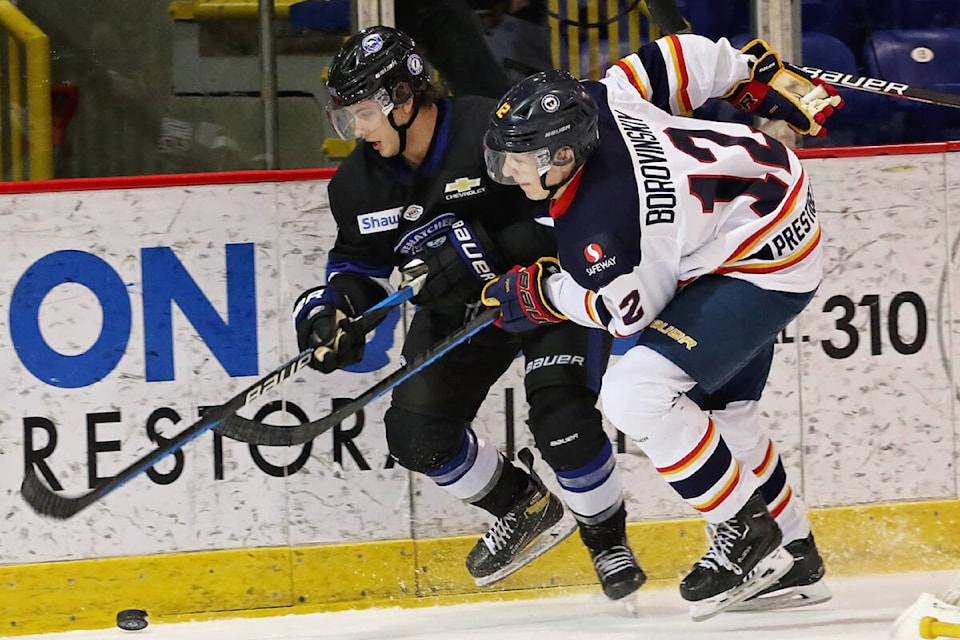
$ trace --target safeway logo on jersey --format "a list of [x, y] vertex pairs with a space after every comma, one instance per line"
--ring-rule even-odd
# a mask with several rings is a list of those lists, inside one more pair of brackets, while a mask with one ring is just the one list
[[589, 244], [584, 247], [583, 252], [584, 258], [591, 264], [585, 270], [586, 275], [592, 276], [616, 265], [616, 256], [606, 256], [602, 246], [595, 242]]
[[586, 259], [589, 263], [594, 264], [603, 258], [603, 249], [598, 243], [590, 243], [584, 248], [583, 252]]
[[445, 200], [451, 200], [480, 194], [485, 192], [485, 187], [481, 187], [481, 178], [472, 179], [465, 177], [461, 177], [449, 183], [446, 183], [444, 188]]

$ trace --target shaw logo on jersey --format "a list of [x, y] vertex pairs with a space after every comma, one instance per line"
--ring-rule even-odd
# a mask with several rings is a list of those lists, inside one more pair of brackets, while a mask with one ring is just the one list
[[390, 209], [362, 214], [357, 217], [359, 232], [364, 235], [373, 233], [377, 233], [398, 228], [399, 218], [402, 208], [402, 206]]

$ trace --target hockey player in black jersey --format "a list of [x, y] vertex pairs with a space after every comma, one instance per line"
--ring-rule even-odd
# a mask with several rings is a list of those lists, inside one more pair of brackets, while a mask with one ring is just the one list
[[[361, 360], [366, 339], [347, 322], [386, 296], [392, 271], [413, 259], [422, 259], [430, 272], [415, 301], [418, 306], [402, 348], [403, 357], [411, 358], [458, 328], [477, 307], [483, 283], [510, 268], [556, 251], [553, 230], [536, 219], [534, 206], [519, 191], [490, 181], [484, 168], [481, 141], [493, 100], [468, 97], [447, 98], [432, 79], [411, 38], [390, 27], [371, 27], [349, 38], [333, 60], [328, 77], [330, 120], [342, 138], [363, 140], [336, 172], [329, 185], [329, 202], [338, 226], [338, 237], [328, 256], [325, 284], [302, 293], [294, 308], [299, 348], [324, 345], [332, 349], [315, 367], [327, 373]], [[561, 541], [575, 529], [559, 498], [546, 489], [532, 469], [532, 459], [523, 460], [529, 470], [519, 468], [471, 429], [471, 422], [490, 388], [522, 350], [526, 361], [551, 364], [528, 368], [525, 383], [530, 428], [539, 451], [556, 474], [561, 496], [573, 514], [607, 597], [619, 600], [636, 591], [646, 580], [626, 539], [622, 486], [613, 451], [595, 404], [612, 341], [607, 334], [568, 323], [517, 336], [493, 325], [395, 389], [384, 420], [390, 454], [405, 468], [424, 474], [453, 496], [489, 512], [497, 521], [467, 556], [466, 567], [480, 587], [502, 579]]]

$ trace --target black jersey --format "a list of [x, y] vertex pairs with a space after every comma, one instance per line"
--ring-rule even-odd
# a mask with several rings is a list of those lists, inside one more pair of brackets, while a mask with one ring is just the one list
[[[443, 99], [438, 104], [437, 122], [429, 149], [422, 165], [413, 170], [401, 157], [383, 158], [370, 145], [363, 143], [353, 151], [336, 172], [328, 187], [330, 206], [338, 227], [337, 240], [328, 255], [327, 276], [332, 286], [338, 274], [356, 274], [385, 282], [395, 268], [410, 259], [396, 250], [397, 242], [412, 230], [423, 227], [439, 216], [451, 213], [483, 231], [484, 241], [494, 245], [487, 248], [501, 264], [493, 265], [501, 274], [516, 264], [527, 264], [542, 256], [556, 254], [553, 230], [535, 219], [548, 220], [545, 204], [528, 201], [522, 190], [493, 182], [487, 175], [483, 158], [482, 137], [495, 101], [475, 96]], [[365, 309], [377, 301], [368, 298], [359, 305]]]

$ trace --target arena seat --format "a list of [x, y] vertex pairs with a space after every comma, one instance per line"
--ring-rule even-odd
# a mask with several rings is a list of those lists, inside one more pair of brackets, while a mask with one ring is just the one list
[[[845, 102], [844, 107], [832, 116], [827, 124], [828, 132], [824, 138], [808, 138], [803, 142], [806, 147], [842, 146], [885, 144], [899, 142], [901, 132], [897, 122], [891, 120], [892, 109], [888, 98], [852, 89], [837, 87]], [[802, 35], [802, 65], [855, 75], [859, 75], [858, 64], [854, 53], [836, 36], [820, 31], [805, 31]]]
[[[833, 115], [828, 124], [828, 135], [822, 138], [805, 138], [803, 144], [807, 147], [866, 145], [894, 143], [899, 141], [900, 129], [884, 115], [889, 108], [889, 99], [850, 89], [838, 89], [845, 102], [844, 108]], [[802, 64], [857, 75], [858, 67], [854, 54], [839, 38], [823, 32], [810, 31], [802, 34]], [[694, 113], [699, 118], [752, 124], [752, 117], [737, 110], [722, 100], [713, 99]], [[755, 38], [748, 33], [737, 33], [730, 38], [731, 44], [739, 49]]]
[[[873, 32], [864, 44], [863, 57], [866, 75], [949, 93], [960, 94], [960, 28], [878, 30]], [[891, 110], [903, 119], [903, 142], [911, 142], [953, 140], [960, 139], [960, 110], [956, 109], [890, 98]]]
[[851, 1], [838, 2], [834, 0], [802, 0], [801, 7], [801, 23], [804, 32], [821, 32], [829, 34], [837, 38], [847, 45], [851, 50], [858, 50], [867, 31], [864, 14], [857, 2]]
[[960, 27], [960, 3], [956, 0], [909, 0], [905, 4], [901, 13], [899, 27], [909, 29], [937, 27], [937, 28], [954, 27]]
[[329, 33], [338, 33], [349, 34], [351, 29], [351, 7], [350, 0], [304, 0], [290, 5], [289, 21], [291, 28], [295, 31], [317, 31]]
[[712, 38], [714, 40], [750, 30], [750, 0], [727, 0], [720, 2], [713, 0], [676, 0], [677, 7], [691, 25], [693, 32]]

